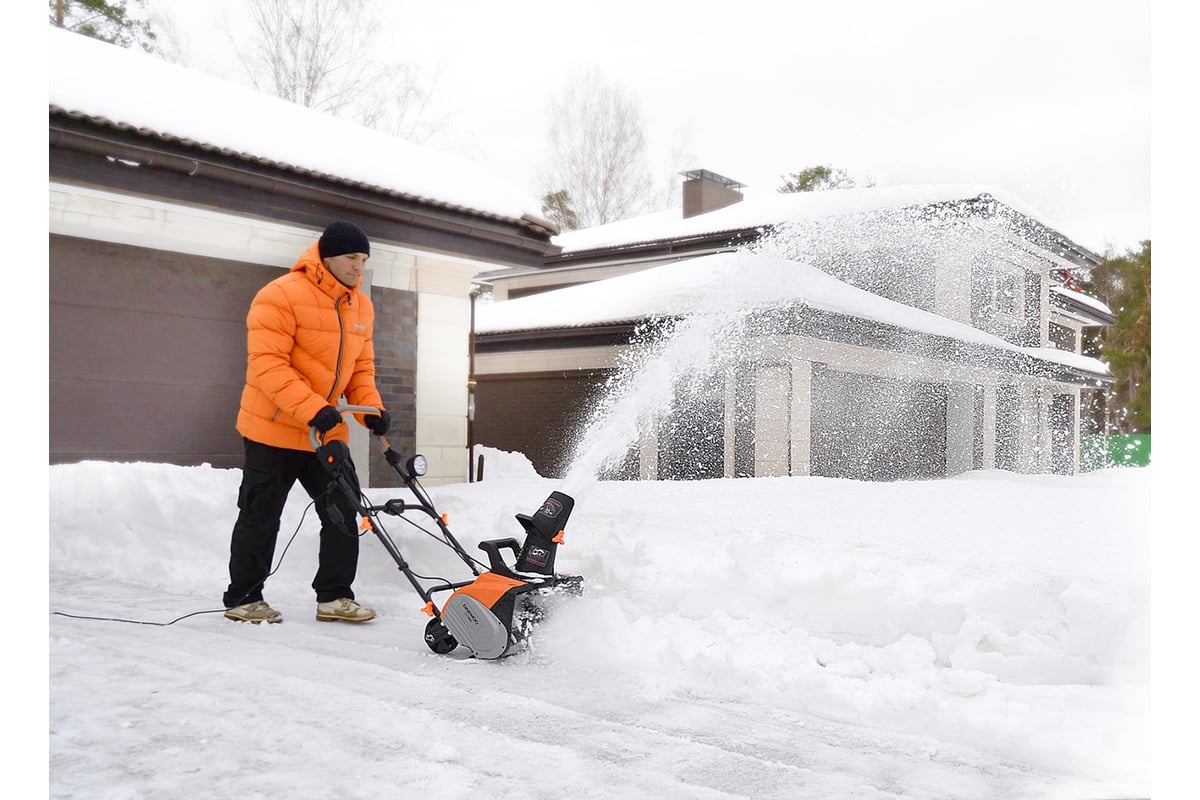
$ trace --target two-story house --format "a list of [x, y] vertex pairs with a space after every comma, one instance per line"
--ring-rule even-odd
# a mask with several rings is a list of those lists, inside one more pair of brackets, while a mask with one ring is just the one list
[[609, 476], [660, 478], [807, 475], [879, 480], [943, 477], [978, 468], [1072, 473], [1079, 468], [1080, 409], [1090, 393], [1112, 381], [1105, 364], [1079, 354], [1082, 328], [1113, 322], [1109, 309], [1072, 289], [1063, 276], [1098, 265], [1100, 257], [1063, 235], [1017, 199], [981, 186], [890, 187], [743, 198], [736, 183], [701, 169], [685, 176], [683, 208], [555, 236], [563, 251], [542, 268], [488, 273], [496, 300], [476, 307], [473, 442], [526, 454], [543, 475], [565, 475], [614, 376], [633, 382], [647, 379], [625, 366], [647, 327], [724, 311], [737, 326], [712, 322], [713, 351], [707, 363], [688, 363], [667, 391], [675, 397], [651, 401], [633, 442], [611, 442], [617, 456], [604, 468]]

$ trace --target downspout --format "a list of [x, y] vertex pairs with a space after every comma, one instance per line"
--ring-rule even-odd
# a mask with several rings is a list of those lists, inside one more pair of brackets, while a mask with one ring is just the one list
[[474, 425], [476, 413], [475, 391], [476, 387], [475, 359], [476, 351], [476, 307], [478, 298], [493, 287], [488, 281], [474, 281], [470, 293], [470, 326], [468, 348], [469, 361], [468, 374], [468, 406], [467, 429], [468, 467], [468, 482], [482, 480], [482, 467], [471, 462], [474, 457], [475, 437]]
[[468, 346], [469, 362], [468, 376], [467, 415], [468, 483], [474, 482], [475, 478], [474, 451], [475, 389], [476, 384], [475, 375], [475, 315], [476, 301], [480, 291], [480, 286], [473, 285], [470, 292], [470, 321]]

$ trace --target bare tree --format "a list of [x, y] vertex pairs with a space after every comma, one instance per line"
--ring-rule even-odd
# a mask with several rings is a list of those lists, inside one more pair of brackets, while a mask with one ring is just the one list
[[232, 44], [255, 87], [301, 105], [336, 114], [348, 108], [365, 88], [373, 65], [370, 59], [372, 42], [378, 29], [364, 0], [247, 0], [254, 34], [248, 45]]
[[411, 64], [378, 60], [376, 43], [383, 29], [375, 15], [375, 0], [246, 0], [251, 22], [250, 36], [230, 36], [238, 58], [255, 87], [299, 104], [346, 118], [394, 135], [421, 142], [427, 140], [438, 126], [427, 118], [433, 89], [425, 87], [419, 68]]
[[667, 168], [662, 174], [657, 185], [652, 210], [665, 210], [682, 206], [682, 172], [696, 168], [696, 156], [692, 149], [692, 139], [690, 125], [678, 129], [667, 163]]
[[550, 165], [542, 180], [542, 194], [548, 196], [560, 191], [570, 198], [572, 211], [579, 227], [587, 227], [621, 219], [642, 211], [652, 192], [651, 179], [646, 165], [644, 123], [638, 101], [620, 87], [606, 81], [598, 70], [592, 69], [572, 76], [563, 92], [551, 99]]
[[154, 51], [158, 56], [169, 62], [188, 68], [196, 69], [196, 60], [193, 54], [186, 36], [180, 29], [173, 16], [168, 12], [160, 10], [150, 15], [149, 22], [157, 33]]
[[361, 104], [361, 121], [365, 125], [408, 140], [423, 143], [438, 131], [444, 121], [444, 117], [431, 120], [431, 104], [438, 77], [436, 73], [427, 86], [420, 67], [413, 64], [401, 63], [393, 63], [380, 67], [377, 81], [372, 81], [372, 87]]

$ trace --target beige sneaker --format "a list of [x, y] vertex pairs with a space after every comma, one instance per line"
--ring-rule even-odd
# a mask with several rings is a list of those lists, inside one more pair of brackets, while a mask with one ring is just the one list
[[269, 623], [278, 623], [282, 621], [282, 615], [272, 608], [264, 601], [257, 601], [251, 603], [240, 605], [226, 610], [224, 616], [232, 620], [257, 624], [265, 621]]
[[341, 598], [334, 601], [318, 603], [317, 608], [316, 619], [320, 621], [343, 621], [357, 623], [369, 621], [375, 618], [376, 613], [373, 609], [365, 608], [350, 598]]

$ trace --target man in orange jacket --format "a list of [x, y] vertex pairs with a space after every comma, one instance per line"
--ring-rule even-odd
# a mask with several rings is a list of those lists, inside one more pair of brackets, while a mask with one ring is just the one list
[[321, 524], [318, 568], [312, 586], [316, 593], [318, 621], [366, 622], [376, 617], [375, 611], [357, 604], [352, 587], [358, 564], [357, 510], [340, 491], [330, 491], [330, 477], [312, 449], [309, 430], [315, 428], [325, 442], [349, 439], [349, 429], [336, 407], [343, 396], [350, 404], [378, 408], [381, 414], [364, 416], [360, 421], [376, 435], [386, 435], [390, 421], [375, 383], [373, 335], [374, 308], [368, 295], [358, 290], [371, 249], [365, 231], [348, 221], [332, 222], [286, 274], [268, 283], [254, 297], [247, 316], [247, 371], [236, 426], [244, 441], [245, 461], [238, 499], [239, 514], [231, 536], [228, 587], [223, 596], [226, 618], [249, 622], [280, 622], [283, 617], [263, 600], [263, 587], [271, 569], [282, 512], [289, 493], [297, 479], [314, 502]]

